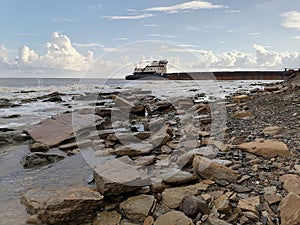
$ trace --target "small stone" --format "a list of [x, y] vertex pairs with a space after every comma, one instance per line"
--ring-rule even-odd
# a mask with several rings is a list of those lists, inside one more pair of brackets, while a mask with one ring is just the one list
[[31, 152], [47, 152], [49, 150], [49, 146], [46, 145], [38, 142], [34, 142], [36, 143], [30, 144], [29, 143], [28, 147]]
[[259, 219], [258, 215], [254, 214], [256, 213], [250, 212], [243, 212], [244, 216], [245, 216], [251, 220], [256, 222], [260, 220]]
[[162, 178], [163, 182], [164, 182], [168, 184], [178, 184], [187, 183], [198, 179], [196, 175], [184, 171], [178, 170], [179, 171], [175, 172], [172, 171], [163, 175]]
[[63, 155], [53, 154], [48, 154], [40, 152], [35, 152], [24, 156], [21, 160], [20, 162], [23, 167], [26, 168], [31, 168], [39, 166], [42, 166], [57, 162], [65, 158]]
[[143, 225], [153, 225], [154, 223], [154, 218], [151, 216], [150, 216], [146, 217], [146, 219], [144, 221]]
[[212, 215], [209, 215], [208, 219], [207, 220], [209, 225], [231, 225], [231, 224], [223, 220], [219, 219], [216, 217]]
[[245, 186], [234, 184], [232, 188], [233, 188], [234, 191], [240, 193], [245, 193], [250, 192], [254, 189], [246, 186]]
[[258, 215], [258, 210], [257, 212], [256, 207], [258, 207], [260, 203], [260, 201], [259, 196], [255, 196], [257, 197], [252, 197], [245, 199], [243, 199], [239, 200], [238, 205], [238, 207], [245, 211], [249, 211], [254, 213]]
[[253, 117], [253, 115], [250, 111], [244, 110], [240, 111], [236, 111], [232, 116], [233, 118], [242, 119], [246, 119], [252, 117]]
[[97, 217], [98, 218], [94, 220], [93, 225], [119, 225], [122, 218], [122, 215], [120, 214], [116, 211], [104, 211], [100, 213], [99, 213]]
[[195, 218], [198, 213], [208, 214], [209, 212], [209, 208], [207, 203], [203, 197], [199, 196], [185, 196], [182, 201], [179, 207], [179, 209], [185, 213], [185, 215], [186, 215], [191, 218]]
[[267, 127], [263, 129], [263, 133], [266, 134], [271, 135], [275, 135], [280, 134], [283, 130], [283, 128], [276, 126], [269, 126], [271, 127]]

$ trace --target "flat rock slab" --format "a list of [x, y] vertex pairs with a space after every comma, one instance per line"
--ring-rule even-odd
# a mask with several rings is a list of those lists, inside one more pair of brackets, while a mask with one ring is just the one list
[[280, 209], [281, 223], [283, 225], [299, 225], [300, 217], [300, 196], [294, 193], [289, 193], [282, 201], [280, 205]]
[[101, 205], [103, 197], [100, 193], [89, 188], [83, 187], [77, 188], [65, 188], [54, 190], [41, 191], [39, 190], [33, 190], [25, 194], [21, 199], [22, 204], [24, 204], [28, 213], [33, 215], [37, 215], [37, 217], [42, 224], [68, 224], [72, 225], [88, 223], [92, 221], [96, 215], [96, 211]]
[[200, 156], [196, 155], [194, 158], [193, 163], [193, 167], [199, 175], [207, 179], [218, 180], [225, 180], [229, 182], [235, 182], [240, 178], [240, 174], [238, 172], [231, 169], [218, 163], [214, 162], [207, 158]]
[[282, 142], [278, 141], [268, 140], [255, 140], [257, 141], [244, 143], [238, 146], [241, 150], [246, 151], [250, 153], [268, 158], [277, 157], [275, 156], [285, 157], [289, 157], [290, 153], [286, 144]]
[[205, 181], [200, 181], [202, 182], [192, 185], [180, 187], [170, 188], [165, 189], [162, 194], [162, 202], [167, 206], [172, 209], [179, 207], [184, 197], [198, 194], [200, 190], [201, 191], [207, 190], [208, 186], [209, 186], [207, 182]]
[[125, 214], [127, 218], [133, 221], [136, 221], [143, 222], [149, 214], [155, 205], [155, 200], [154, 196], [150, 195], [141, 195], [137, 196], [131, 197], [124, 201], [120, 204], [120, 207]]
[[292, 192], [296, 194], [300, 195], [300, 176], [293, 174], [285, 174], [280, 177], [279, 180], [285, 184], [283, 186], [286, 191], [290, 193]]
[[69, 113], [67, 114], [57, 115], [47, 119], [37, 124], [27, 131], [34, 141], [46, 145], [50, 147], [54, 147], [58, 145], [64, 141], [68, 140], [74, 137], [74, 135], [79, 131], [91, 127], [95, 125], [95, 122], [101, 119], [101, 117], [91, 114], [82, 115]]

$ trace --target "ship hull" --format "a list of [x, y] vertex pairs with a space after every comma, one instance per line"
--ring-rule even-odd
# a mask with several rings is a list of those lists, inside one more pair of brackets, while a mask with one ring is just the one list
[[148, 74], [150, 73], [143, 73], [128, 75], [124, 78], [127, 80], [140, 80], [138, 79], [147, 80], [157, 79], [178, 80], [284, 80], [290, 78], [294, 74], [286, 71], [219, 71], [217, 72], [187, 72], [158, 74], [156, 73]]

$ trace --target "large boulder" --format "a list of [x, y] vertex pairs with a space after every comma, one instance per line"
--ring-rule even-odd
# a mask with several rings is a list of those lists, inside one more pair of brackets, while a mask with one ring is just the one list
[[39, 220], [42, 224], [51, 224], [60, 225], [67, 224], [74, 225], [88, 223], [92, 221], [96, 215], [96, 211], [101, 205], [103, 197], [100, 193], [89, 188], [83, 187], [77, 188], [65, 188], [57, 190], [49, 190], [45, 191], [33, 190], [29, 192], [22, 196], [21, 201], [25, 206], [28, 213], [32, 215], [36, 215]]
[[238, 146], [240, 150], [246, 151], [250, 153], [268, 158], [270, 158], [278, 156], [282, 157], [286, 157], [290, 156], [290, 153], [286, 144], [282, 142], [278, 141], [270, 140], [256, 140], [253, 142], [249, 142], [241, 144]]

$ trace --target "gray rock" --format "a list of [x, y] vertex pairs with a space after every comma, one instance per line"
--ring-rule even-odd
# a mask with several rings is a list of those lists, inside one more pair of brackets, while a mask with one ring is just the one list
[[208, 205], [204, 198], [200, 196], [185, 196], [182, 201], [179, 207], [179, 209], [185, 213], [188, 217], [195, 218], [198, 213], [207, 214], [210, 212]]
[[41, 166], [57, 162], [65, 158], [64, 156], [56, 154], [48, 154], [40, 152], [34, 152], [36, 153], [32, 153], [23, 157], [20, 162], [23, 167], [26, 168], [32, 168], [37, 166]]

